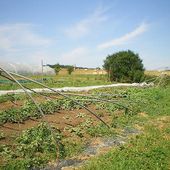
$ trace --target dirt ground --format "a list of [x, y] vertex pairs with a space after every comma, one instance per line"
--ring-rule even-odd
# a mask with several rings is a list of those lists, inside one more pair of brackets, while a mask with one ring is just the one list
[[[94, 125], [100, 121], [97, 118], [90, 114], [87, 110], [83, 109], [75, 109], [70, 111], [62, 110], [58, 111], [60, 112], [56, 112], [53, 114], [45, 115], [45, 116], [39, 119], [31, 119], [27, 120], [23, 123], [5, 123], [4, 125], [0, 126], [0, 131], [1, 131], [5, 134], [5, 138], [0, 140], [0, 144], [12, 144], [13, 142], [13, 137], [18, 136], [22, 131], [30, 128], [35, 126], [41, 122], [43, 122], [45, 121], [58, 128], [63, 132], [64, 136], [68, 136], [70, 135], [67, 130], [66, 132], [65, 129], [64, 131], [65, 127], [74, 127], [85, 121], [86, 117], [82, 118], [76, 116], [81, 113], [82, 113], [87, 116], [87, 117], [92, 119]], [[104, 121], [109, 123], [109, 122], [111, 119], [109, 114], [104, 110], [97, 110], [96, 111], [95, 106], [89, 106], [88, 108], [93, 111], [100, 114], [101, 112], [103, 116], [100, 118], [104, 120]], [[7, 102], [4, 106], [1, 105], [0, 107], [1, 109], [7, 107], [17, 107], [10, 103]]]

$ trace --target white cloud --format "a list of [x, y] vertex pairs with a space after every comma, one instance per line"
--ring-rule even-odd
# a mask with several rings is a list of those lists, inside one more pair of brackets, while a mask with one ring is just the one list
[[128, 33], [123, 36], [112, 40], [101, 44], [97, 47], [100, 49], [103, 49], [108, 48], [114, 46], [122, 45], [133, 39], [139, 35], [143, 33], [148, 30], [148, 24], [144, 23], [143, 23], [136, 28], [136, 29], [131, 32]]
[[64, 63], [65, 64], [72, 64], [72, 65], [76, 64], [83, 63], [83, 60], [87, 60], [86, 59], [88, 53], [88, 49], [84, 47], [79, 47], [77, 48], [76, 48], [72, 50], [69, 52], [65, 53], [60, 56], [60, 62]]
[[27, 48], [41, 46], [45, 46], [49, 44], [50, 44], [51, 40], [47, 38], [44, 38], [37, 34], [34, 30], [34, 25], [22, 23], [18, 23], [16, 24], [0, 25], [0, 50], [11, 51], [15, 51], [20, 50], [24, 47]]
[[91, 28], [97, 25], [98, 24], [103, 22], [107, 20], [107, 16], [105, 14], [108, 9], [100, 7], [96, 9], [93, 14], [86, 18], [85, 18], [78, 22], [73, 25], [65, 30], [66, 35], [73, 38], [79, 38], [83, 36], [88, 34], [90, 32]]
[[31, 63], [35, 63], [39, 64], [41, 60], [41, 59], [46, 58], [44, 59], [48, 58], [48, 57], [47, 53], [49, 45], [51, 45], [53, 41], [49, 38], [46, 38], [38, 33], [38, 27], [35, 25], [24, 23], [17, 23], [15, 24], [10, 24], [0, 25], [0, 60], [1, 62], [5, 60], [11, 62]]

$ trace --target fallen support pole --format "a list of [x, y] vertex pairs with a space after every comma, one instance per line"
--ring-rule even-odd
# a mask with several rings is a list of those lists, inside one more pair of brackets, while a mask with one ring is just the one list
[[[40, 112], [43, 117], [44, 115], [44, 113], [43, 112], [37, 103], [33, 98], [31, 94], [27, 92], [27, 90], [23, 87], [22, 83], [21, 85], [17, 79], [15, 79], [15, 77], [10, 74], [12, 73], [10, 73], [4, 69], [0, 68], [6, 75], [10, 77], [9, 79], [11, 79], [20, 86], [23, 90], [33, 102], [36, 106]], [[2, 73], [0, 75], [3, 76]]]
[[[128, 109], [128, 107], [124, 105], [123, 104], [118, 102], [115, 100], [111, 100], [103, 99], [96, 97], [88, 95], [87, 96], [85, 95], [78, 95], [74, 94], [76, 95], [73, 94], [73, 96], [77, 96], [86, 97], [90, 98], [92, 102], [93, 99], [97, 101], [109, 102], [122, 107], [126, 109]], [[71, 94], [72, 93], [68, 94], [71, 95]]]
[[[21, 85], [26, 89], [29, 90], [29, 91], [41, 96], [46, 98], [47, 99], [51, 99], [53, 98], [49, 96], [41, 93], [39, 93], [32, 89], [25, 86], [25, 85]], [[1, 74], [1, 76], [13, 82], [16, 82], [14, 80], [9, 78], [9, 77], [6, 76]]]
[[[64, 97], [72, 101], [86, 110], [94, 116], [100, 121], [104, 124], [109, 128], [111, 127], [103, 120], [97, 115], [92, 111], [86, 107], [82, 104], [76, 101], [68, 96], [57, 91], [49, 87], [48, 86], [36, 81], [21, 75], [17, 74], [18, 73], [8, 72], [1, 68], [0, 69], [4, 72], [14, 80], [16, 80], [14, 81], [18, 83], [17, 84], [19, 83], [21, 88], [23, 89], [25, 93], [29, 95], [30, 98], [32, 98], [32, 97], [25, 89], [13, 76], [16, 76], [22, 78], [26, 80], [28, 80], [35, 83], [36, 84], [37, 84], [45, 88], [49, 89], [49, 90], [54, 92], [55, 93]], [[36, 106], [40, 107], [36, 104], [36, 103], [35, 101]], [[34, 99], [33, 100], [34, 102]]]

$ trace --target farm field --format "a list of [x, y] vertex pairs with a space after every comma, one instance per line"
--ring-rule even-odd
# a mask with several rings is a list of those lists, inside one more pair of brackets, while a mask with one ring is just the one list
[[[45, 94], [46, 98], [36, 94], [35, 93], [34, 98], [39, 104], [44, 114], [40, 113], [32, 102], [27, 99], [25, 95], [21, 94], [0, 96], [0, 155], [1, 169], [29, 169], [46, 167], [49, 169], [75, 169], [130, 169], [170, 169], [170, 153], [170, 97], [170, 85], [165, 86], [158, 86], [146, 88], [126, 87], [119, 87], [98, 89], [87, 92], [75, 93], [62, 93], [71, 97], [74, 101], [70, 100], [58, 95], [50, 94]], [[107, 124], [106, 125], [83, 107], [82, 105], [88, 108]], [[83, 104], [79, 105], [73, 101]]]
[[0, 0], [0, 78], [0, 170], [170, 170], [170, 52], [168, 44], [170, 44], [170, 21], [170, 0], [158, 1], [151, 0], [135, 1], [88, 0], [84, 1], [54, 0], [49, 1], [31, 0], [27, 1], [15, 0]]
[[[87, 86], [100, 85], [104, 85], [113, 83], [115, 82], [109, 82], [108, 80], [108, 76], [107, 76], [105, 71], [96, 70], [98, 71], [92, 70], [77, 70], [75, 71], [70, 75], [69, 76], [66, 70], [67, 69], [62, 69], [59, 73], [59, 75], [43, 75], [43, 83], [49, 86], [50, 87], [60, 88], [61, 87], [80, 87]], [[14, 83], [4, 78], [0, 77], [0, 90], [12, 90], [20, 88]], [[170, 76], [170, 72], [168, 71], [164, 72], [154, 71], [145, 71], [145, 76], [146, 74], [145, 80], [152, 78], [155, 78], [163, 73], [169, 76]], [[39, 88], [39, 86], [32, 83], [28, 81], [22, 80], [24, 79], [17, 79], [25, 85], [30, 88]], [[27, 77], [29, 77], [40, 82], [42, 82], [42, 75], [35, 75], [33, 76], [31, 75]], [[99, 74], [101, 72], [104, 74]]]
[[[62, 73], [58, 75], [44, 75], [43, 78], [43, 83], [49, 86], [50, 87], [80, 87], [84, 86], [99, 85], [110, 84], [112, 83], [107, 81], [108, 79], [107, 75], [102, 75], [84, 74], [75, 74], [69, 75], [65, 73], [63, 75]], [[10, 81], [0, 77], [0, 90], [9, 90], [18, 89], [19, 87], [14, 83]], [[26, 81], [22, 79], [17, 79], [25, 85], [30, 88], [37, 88], [40, 87], [28, 81]], [[42, 82], [42, 76], [40, 75], [36, 75], [34, 76], [27, 76], [29, 77], [40, 82]]]
[[162, 74], [166, 74], [166, 75], [170, 76], [170, 71], [155, 71], [157, 70], [153, 71], [151, 71], [147, 70], [149, 71], [145, 71], [145, 75], [152, 76], [160, 76]]

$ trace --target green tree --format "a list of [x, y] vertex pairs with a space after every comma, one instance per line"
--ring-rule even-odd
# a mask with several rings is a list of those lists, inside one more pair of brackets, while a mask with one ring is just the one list
[[61, 69], [61, 68], [60, 64], [55, 64], [53, 67], [56, 75], [58, 75], [58, 74]]
[[106, 70], [108, 72], [110, 81], [130, 82], [141, 82], [144, 76], [144, 67], [140, 58], [138, 54], [136, 54], [132, 51], [128, 50], [129, 51], [122, 51], [115, 53], [111, 55], [108, 55], [104, 61], [104, 65], [103, 66]]
[[68, 66], [67, 69], [69, 75], [72, 75], [70, 74], [74, 71], [74, 67], [72, 66]]

